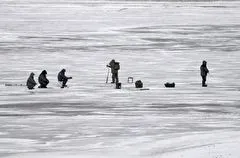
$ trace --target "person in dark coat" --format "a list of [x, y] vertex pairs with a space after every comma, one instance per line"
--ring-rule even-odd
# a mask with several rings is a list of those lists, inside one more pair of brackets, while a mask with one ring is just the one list
[[43, 70], [39, 76], [38, 79], [38, 81], [40, 85], [38, 88], [47, 88], [47, 86], [49, 83], [49, 81], [46, 76], [47, 75], [47, 71], [45, 70]]
[[112, 82], [110, 83], [118, 83], [119, 81], [118, 75], [118, 71], [120, 68], [120, 66], [118, 62], [116, 62], [113, 58], [110, 63], [108, 63], [110, 64], [106, 66], [111, 68], [112, 78]]
[[207, 75], [209, 72], [209, 71], [207, 67], [207, 62], [205, 61], [203, 61], [201, 67], [200, 68], [202, 79], [202, 87], [207, 87], [206, 81]]
[[34, 89], [34, 87], [35, 87], [37, 83], [35, 82], [34, 77], [35, 74], [32, 72], [29, 77], [26, 84], [28, 88], [28, 89], [32, 90], [30, 89]]
[[66, 70], [64, 69], [62, 69], [58, 74], [58, 81], [62, 83], [61, 89], [62, 88], [66, 87], [66, 82], [67, 84], [68, 79], [72, 79], [72, 77], [69, 77], [65, 76], [65, 74]]

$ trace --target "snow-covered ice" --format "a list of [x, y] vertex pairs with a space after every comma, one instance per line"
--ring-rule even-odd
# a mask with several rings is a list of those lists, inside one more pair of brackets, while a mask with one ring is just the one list
[[[0, 9], [0, 151], [0, 157], [19, 158], [76, 158], [117, 157], [190, 158], [240, 158], [240, 135], [240, 17], [240, 3], [236, 1], [200, 2], [179, 2], [113, 1], [41, 0], [37, 1], [31, 0], [1, 0]], [[34, 71], [36, 81], [40, 72], [46, 68], [50, 82], [48, 89], [36, 89], [31, 91], [23, 86], [5, 86], [6, 83], [13, 84], [25, 84], [30, 73]], [[106, 64], [113, 58], [120, 62], [121, 68], [119, 74], [123, 89], [117, 90], [110, 84], [105, 84], [107, 72]], [[208, 88], [202, 88], [199, 70], [202, 60], [207, 60], [210, 73], [207, 80]], [[69, 88], [61, 89], [57, 82], [57, 74], [62, 68], [66, 68], [68, 75], [74, 78], [68, 82]], [[144, 91], [135, 90], [134, 85], [127, 83], [128, 76], [133, 76], [135, 81], [139, 79], [143, 81], [144, 87], [151, 89]], [[164, 88], [164, 82], [176, 82], [176, 88], [172, 89]]]

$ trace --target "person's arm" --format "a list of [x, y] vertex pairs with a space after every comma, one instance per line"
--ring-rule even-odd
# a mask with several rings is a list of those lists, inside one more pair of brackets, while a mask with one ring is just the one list
[[106, 66], [112, 68], [114, 67], [114, 61], [112, 61], [109, 63], [110, 64]]
[[209, 71], [207, 67], [205, 67], [205, 72], [208, 73], [209, 73]]
[[63, 76], [65, 80], [66, 79], [72, 79], [72, 77]]
[[34, 79], [30, 77], [27, 82], [27, 85], [31, 85], [35, 86], [37, 84]]
[[110, 62], [107, 66], [106, 64], [107, 67], [112, 68], [112, 62]]
[[31, 82], [34, 86], [37, 85], [37, 84], [33, 78], [32, 77]]
[[48, 85], [49, 81], [46, 77], [46, 81]]
[[64, 74], [61, 74], [61, 77], [63, 80], [72, 79], [72, 77], [68, 77]]
[[41, 76], [40, 79], [40, 80], [46, 84], [50, 83], [49, 82], [49, 81], [45, 76]]

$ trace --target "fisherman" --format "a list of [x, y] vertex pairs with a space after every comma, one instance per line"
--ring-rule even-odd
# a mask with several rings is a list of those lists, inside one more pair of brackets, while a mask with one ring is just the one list
[[49, 81], [46, 76], [47, 75], [47, 71], [45, 70], [43, 70], [39, 76], [38, 79], [38, 81], [40, 85], [38, 88], [47, 88], [47, 86], [49, 83]]
[[35, 74], [32, 72], [29, 77], [26, 84], [29, 90], [30, 89], [31, 90], [35, 88], [33, 87], [35, 87], [37, 83], [35, 82], [34, 77]]
[[112, 78], [112, 82], [110, 83], [118, 83], [119, 81], [118, 75], [118, 71], [120, 68], [119, 62], [116, 62], [113, 58], [110, 63], [108, 63], [110, 64], [106, 66], [110, 68], [111, 68]]
[[202, 63], [201, 67], [200, 68], [202, 79], [202, 87], [207, 87], [206, 81], [207, 75], [209, 72], [208, 68], [207, 67], [207, 62], [204, 60]]
[[62, 83], [61, 89], [62, 88], [67, 87], [66, 83], [68, 82], [68, 79], [72, 79], [72, 77], [69, 77], [65, 76], [65, 74], [66, 70], [64, 69], [62, 69], [58, 74], [58, 81]]

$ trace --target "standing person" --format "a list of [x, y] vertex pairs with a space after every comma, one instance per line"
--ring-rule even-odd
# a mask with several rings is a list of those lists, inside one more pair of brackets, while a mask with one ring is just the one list
[[69, 77], [65, 76], [65, 74], [66, 70], [64, 69], [62, 69], [58, 74], [58, 81], [61, 82], [62, 82], [62, 84], [61, 88], [63, 88], [67, 86], [66, 84], [68, 80], [68, 79], [72, 79], [72, 77]]
[[28, 89], [32, 90], [30, 89], [34, 89], [34, 87], [35, 87], [37, 83], [35, 82], [34, 77], [35, 74], [32, 72], [29, 77], [26, 84], [28, 88]]
[[202, 79], [202, 87], [207, 87], [206, 81], [207, 75], [209, 72], [208, 68], [207, 67], [207, 62], [204, 60], [202, 63], [201, 67], [200, 68]]
[[46, 76], [47, 75], [47, 71], [45, 70], [43, 70], [39, 76], [38, 79], [38, 81], [40, 85], [38, 88], [47, 88], [47, 86], [49, 83], [49, 81]]
[[120, 68], [119, 62], [116, 62], [113, 58], [110, 63], [108, 63], [110, 64], [106, 66], [111, 68], [112, 78], [112, 82], [110, 83], [118, 83], [119, 81], [118, 75], [118, 71]]

